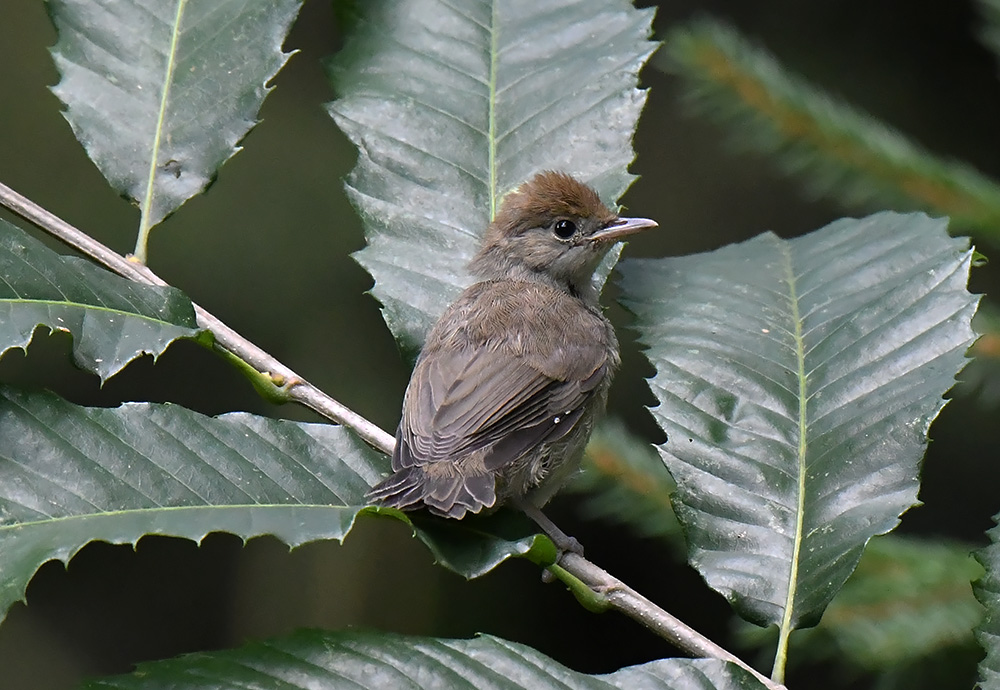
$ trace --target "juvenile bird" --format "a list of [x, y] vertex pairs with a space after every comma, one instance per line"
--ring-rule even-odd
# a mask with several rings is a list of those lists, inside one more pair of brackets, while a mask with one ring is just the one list
[[603, 411], [612, 377], [620, 362], [618, 342], [612, 326], [599, 307], [592, 273], [616, 240], [658, 224], [645, 218], [623, 218], [610, 211], [591, 188], [562, 172], [542, 172], [507, 196], [486, 232], [481, 248], [468, 267], [478, 280], [449, 307], [430, 332], [406, 390], [392, 461], [393, 474], [371, 490], [369, 497], [376, 502], [406, 510], [425, 507], [435, 514], [456, 519], [508, 502], [522, 509], [548, 531], [555, 528], [539, 510], [578, 467], [597, 415]]

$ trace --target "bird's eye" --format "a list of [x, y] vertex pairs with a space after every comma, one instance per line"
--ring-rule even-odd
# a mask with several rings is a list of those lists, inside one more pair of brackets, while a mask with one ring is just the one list
[[556, 221], [553, 227], [553, 231], [558, 238], [567, 239], [573, 236], [577, 229], [576, 224], [569, 220], [565, 219], [561, 219]]

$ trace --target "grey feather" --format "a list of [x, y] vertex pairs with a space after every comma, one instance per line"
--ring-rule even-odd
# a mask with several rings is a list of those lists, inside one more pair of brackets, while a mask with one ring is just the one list
[[370, 499], [406, 510], [426, 506], [431, 512], [455, 519], [515, 499], [542, 505], [577, 467], [596, 415], [603, 410], [608, 388], [619, 362], [618, 345], [612, 326], [600, 310], [592, 283], [593, 270], [612, 244], [624, 235], [656, 224], [644, 219], [620, 219], [606, 208], [592, 190], [562, 173], [542, 173], [508, 196], [485, 236], [483, 247], [469, 266], [482, 280], [465, 290], [431, 330], [407, 388], [392, 461], [393, 474], [371, 490]]

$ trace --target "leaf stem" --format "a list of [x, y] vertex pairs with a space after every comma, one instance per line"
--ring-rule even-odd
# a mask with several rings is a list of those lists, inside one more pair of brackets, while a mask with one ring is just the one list
[[594, 613], [602, 613], [610, 609], [611, 605], [603, 594], [594, 590], [581, 580], [558, 564], [552, 564], [546, 568], [548, 572], [565, 584], [570, 591], [584, 608]]
[[140, 224], [134, 254], [138, 261], [145, 264], [147, 260], [147, 248], [150, 230], [153, 224], [150, 219], [155, 188], [162, 133], [175, 69], [182, 17], [187, 0], [177, 0], [177, 6], [169, 50], [167, 56], [166, 70], [156, 124], [154, 140], [150, 154], [149, 169], [146, 190], [141, 203]]
[[[743, 661], [685, 624], [607, 572], [575, 553], [563, 553], [557, 562], [557, 574], [566, 581], [568, 574], [590, 589], [595, 594], [593, 601], [614, 609], [639, 622], [653, 632], [693, 655], [718, 659], [734, 663], [753, 675], [770, 690], [783, 690], [783, 686], [768, 679]], [[321, 391], [199, 306], [195, 305], [199, 325], [211, 332], [216, 346], [238, 357], [286, 391], [289, 400], [301, 403], [328, 418], [351, 429], [372, 446], [388, 454], [392, 453], [395, 441], [392, 436]], [[118, 274], [141, 283], [167, 285], [146, 266], [121, 256], [49, 212], [0, 183], [0, 204], [44, 231]]]

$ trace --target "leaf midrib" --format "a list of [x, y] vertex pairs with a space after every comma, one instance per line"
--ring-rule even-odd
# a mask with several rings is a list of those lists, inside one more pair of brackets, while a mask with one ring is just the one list
[[244, 504], [211, 505], [207, 504], [184, 506], [168, 506], [106, 511], [47, 518], [43, 520], [37, 520], [0, 525], [0, 538], [5, 531], [70, 522], [76, 520], [82, 520], [98, 518], [122, 518], [137, 515], [156, 513], [189, 511], [210, 509], [215, 510], [236, 510], [259, 509], [301, 508], [338, 510], [353, 509], [361, 510], [365, 505], [306, 504], [302, 503], [252, 503]]
[[134, 253], [140, 262], [146, 263], [146, 248], [151, 227], [150, 217], [159, 153], [174, 72], [176, 67], [181, 22], [187, 0], [177, 0], [177, 4], [170, 45], [167, 56], [164, 84], [158, 112], [153, 143], [151, 147], [147, 185], [141, 209], [140, 226]]
[[121, 309], [70, 301], [15, 298], [16, 299], [0, 299], [0, 304], [11, 304], [34, 305], [50, 307], [66, 307], [118, 315], [131, 319], [137, 319], [167, 326], [174, 326], [193, 330], [197, 326], [187, 326], [146, 315]]
[[779, 640], [772, 678], [780, 681], [784, 678], [785, 653], [792, 628], [803, 531], [806, 470], [807, 432], [808, 379], [806, 372], [804, 335], [795, 275], [788, 245], [780, 242], [779, 247], [781, 253], [784, 278], [788, 291], [788, 299], [794, 330], [793, 334], [797, 364], [798, 394], [798, 429], [796, 505], [792, 552], [789, 567], [788, 584], [779, 634]]
[[497, 10], [500, 0], [494, 0], [491, 11], [490, 40], [490, 66], [488, 100], [488, 154], [490, 210], [489, 221], [492, 222], [496, 215], [497, 203], [496, 138], [496, 110], [498, 55], [498, 43], [499, 39]]

